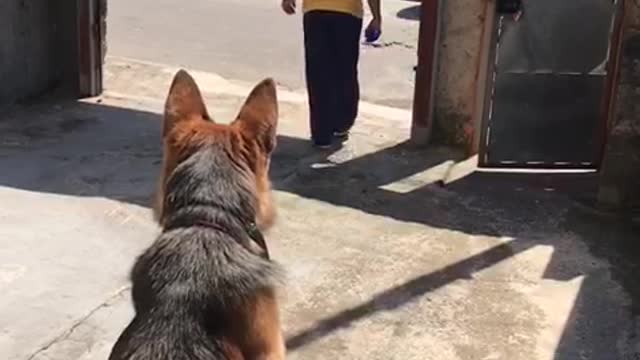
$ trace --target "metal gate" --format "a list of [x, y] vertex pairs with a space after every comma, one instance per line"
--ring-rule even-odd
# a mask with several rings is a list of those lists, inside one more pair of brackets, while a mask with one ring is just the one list
[[496, 18], [495, 46], [489, 84], [489, 105], [485, 114], [480, 153], [480, 165], [493, 167], [597, 168], [602, 154], [610, 103], [614, 62], [611, 58], [616, 52], [618, 16], [621, 11], [620, 0], [521, 0], [519, 16], [512, 14], [499, 14]]

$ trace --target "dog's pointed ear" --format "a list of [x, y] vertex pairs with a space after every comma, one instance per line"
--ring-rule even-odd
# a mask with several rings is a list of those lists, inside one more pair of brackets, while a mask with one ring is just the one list
[[174, 76], [165, 105], [165, 110], [163, 128], [163, 136], [166, 136], [176, 124], [182, 121], [197, 119], [210, 120], [200, 91], [195, 81], [189, 73], [184, 70], [179, 70]]
[[236, 120], [234, 121], [234, 125], [239, 127], [244, 136], [254, 139], [261, 145], [267, 154], [270, 154], [276, 146], [276, 137], [278, 117], [277, 91], [274, 79], [268, 78], [259, 83], [251, 92], [241, 109]]

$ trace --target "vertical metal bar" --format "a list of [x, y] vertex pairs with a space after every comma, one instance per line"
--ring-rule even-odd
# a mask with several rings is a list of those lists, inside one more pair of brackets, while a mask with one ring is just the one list
[[82, 97], [87, 96], [91, 91], [91, 76], [90, 35], [90, 20], [88, 0], [77, 0], [77, 12], [78, 16], [77, 21], [77, 32], [78, 56], [79, 96]]
[[77, 39], [78, 43], [79, 87], [79, 96], [83, 97], [98, 96], [102, 91], [102, 43], [100, 27], [101, 26], [99, 6], [97, 0], [77, 0], [78, 18], [77, 28], [78, 30]]
[[417, 54], [418, 56], [418, 64], [416, 69], [411, 136], [412, 142], [421, 145], [426, 145], [429, 141], [433, 122], [435, 89], [437, 73], [438, 53], [441, 23], [441, 16], [442, 0], [422, 0]]

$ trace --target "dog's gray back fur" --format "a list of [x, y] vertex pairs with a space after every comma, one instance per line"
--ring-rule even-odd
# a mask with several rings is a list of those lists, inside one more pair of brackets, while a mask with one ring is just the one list
[[[254, 252], [247, 246], [251, 240], [245, 227], [255, 221], [257, 201], [251, 186], [251, 174], [236, 163], [222, 147], [212, 145], [198, 151], [178, 166], [168, 180], [164, 214], [165, 230], [149, 248], [136, 261], [131, 276], [133, 284], [132, 295], [136, 314], [134, 319], [120, 337], [111, 354], [110, 360], [163, 360], [224, 359], [223, 345], [218, 339], [234, 320], [228, 317], [259, 291], [276, 286], [282, 272], [277, 265]], [[215, 228], [196, 225], [203, 222], [215, 224]]]

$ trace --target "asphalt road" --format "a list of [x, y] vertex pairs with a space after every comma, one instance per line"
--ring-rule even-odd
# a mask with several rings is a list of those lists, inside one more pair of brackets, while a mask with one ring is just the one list
[[[280, 9], [278, 0], [191, 0], [187, 1], [169, 0], [110, 0], [108, 16], [108, 55], [126, 57], [188, 67], [216, 73], [228, 78], [246, 81], [256, 81], [268, 76], [274, 77], [283, 85], [293, 90], [304, 89], [301, 15], [285, 16]], [[415, 2], [400, 0], [383, 0], [383, 34], [378, 47], [362, 46], [360, 70], [363, 100], [403, 108], [410, 108], [413, 91], [418, 25], [417, 17], [419, 9]]]

